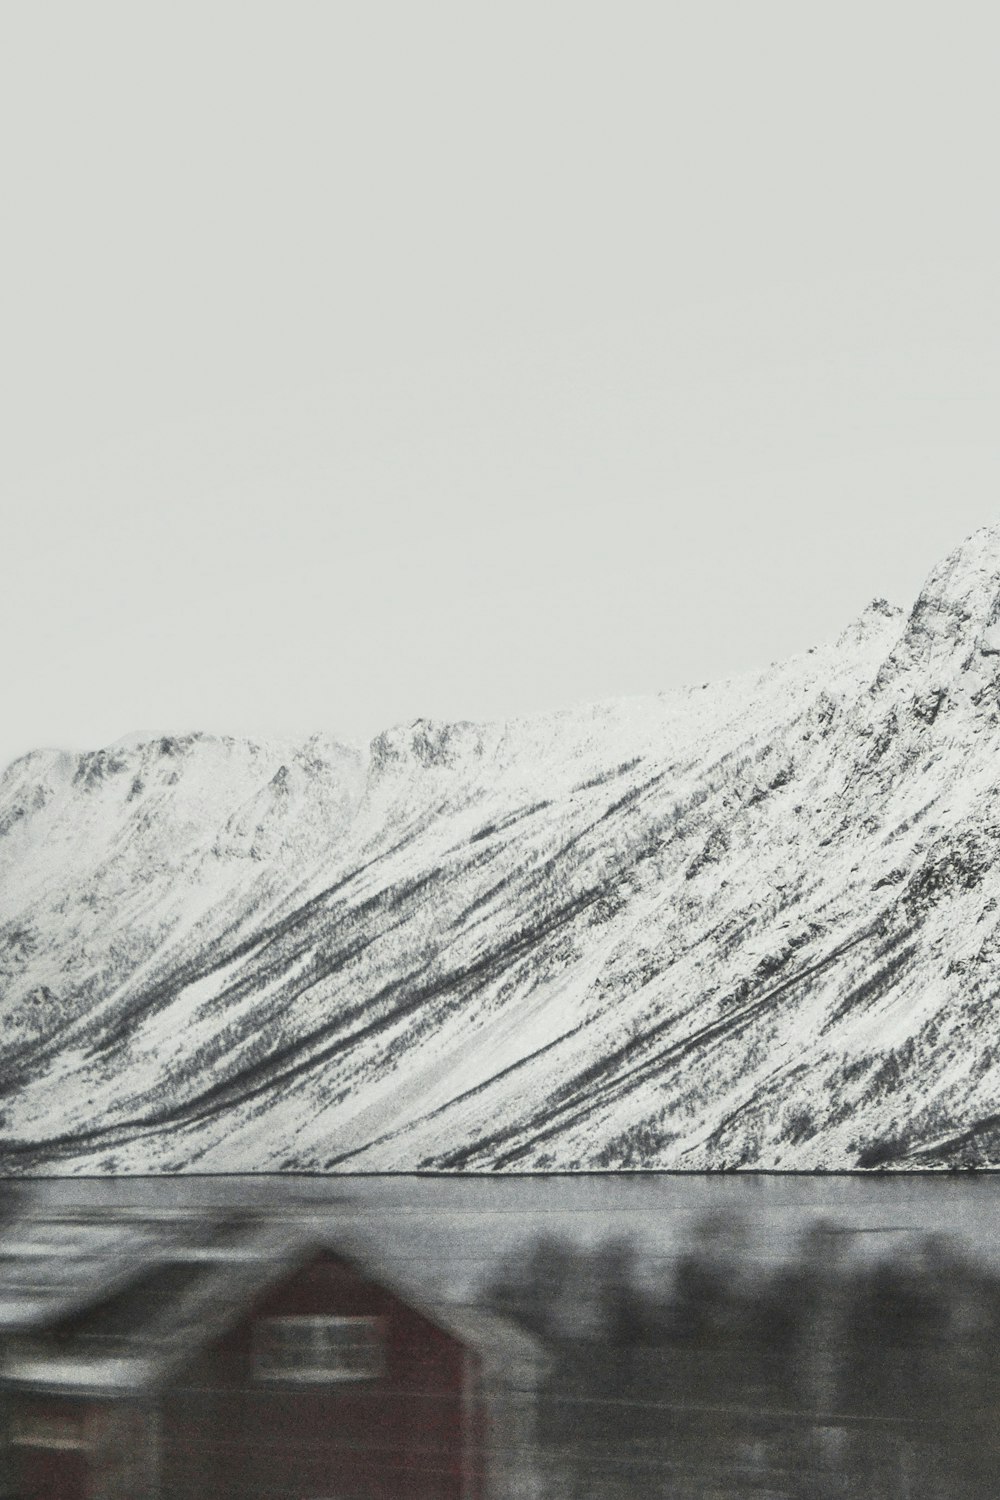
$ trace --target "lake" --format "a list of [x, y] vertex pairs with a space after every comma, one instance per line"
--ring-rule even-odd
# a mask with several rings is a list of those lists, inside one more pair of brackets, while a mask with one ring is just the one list
[[1000, 1174], [803, 1175], [638, 1173], [535, 1176], [192, 1176], [161, 1178], [49, 1178], [32, 1180], [29, 1188], [45, 1207], [109, 1205], [164, 1208], [253, 1206], [303, 1215], [328, 1228], [348, 1229], [376, 1245], [388, 1264], [446, 1298], [467, 1302], [499, 1259], [546, 1231], [587, 1247], [613, 1236], [633, 1240], [646, 1276], [653, 1280], [670, 1275], [670, 1266], [709, 1216], [734, 1216], [745, 1228], [747, 1261], [768, 1265], [790, 1256], [803, 1232], [823, 1221], [841, 1234], [854, 1255], [869, 1255], [910, 1244], [926, 1233], [948, 1236], [974, 1258], [1000, 1269]]

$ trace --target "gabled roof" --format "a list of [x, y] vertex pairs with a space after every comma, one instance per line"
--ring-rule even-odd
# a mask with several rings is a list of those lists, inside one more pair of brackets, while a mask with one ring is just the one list
[[544, 1367], [540, 1349], [528, 1335], [486, 1311], [445, 1302], [388, 1268], [375, 1246], [353, 1232], [333, 1235], [310, 1222], [310, 1216], [244, 1214], [226, 1219], [183, 1212], [151, 1214], [106, 1212], [26, 1216], [0, 1236], [0, 1340], [6, 1336], [0, 1371], [4, 1384], [50, 1390], [118, 1394], [161, 1386], [197, 1352], [241, 1319], [255, 1297], [325, 1251], [341, 1257], [367, 1279], [388, 1290], [479, 1356], [486, 1377], [509, 1387], [534, 1388]]
[[234, 1216], [207, 1218], [173, 1212], [71, 1210], [22, 1213], [0, 1227], [0, 1338], [8, 1331], [47, 1325], [102, 1296], [110, 1295], [117, 1286], [133, 1278], [140, 1266], [181, 1254], [186, 1257], [230, 1239], [240, 1226]]

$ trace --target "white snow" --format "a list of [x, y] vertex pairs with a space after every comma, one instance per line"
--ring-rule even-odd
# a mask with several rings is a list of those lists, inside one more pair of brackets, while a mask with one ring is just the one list
[[[301, 746], [199, 736], [130, 738], [92, 757], [47, 752], [18, 761], [0, 787], [0, 1006], [10, 1066], [21, 1071], [5, 1129], [22, 1148], [92, 1126], [116, 1126], [51, 1161], [89, 1170], [349, 1164], [350, 1168], [736, 1165], [854, 1166], [863, 1148], [909, 1132], [911, 1148], [948, 1139], [992, 1112], [995, 960], [1000, 953], [1000, 700], [990, 655], [1000, 654], [1000, 529], [978, 533], [934, 571], [909, 617], [876, 601], [831, 644], [733, 681], [484, 726], [419, 721], [380, 734], [366, 756], [318, 736]], [[192, 1103], [192, 1116], [159, 1129], [164, 1099]]]

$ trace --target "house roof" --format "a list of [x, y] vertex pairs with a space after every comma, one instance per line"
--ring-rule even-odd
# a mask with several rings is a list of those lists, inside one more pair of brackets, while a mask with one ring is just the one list
[[6, 1331], [45, 1326], [100, 1297], [111, 1294], [117, 1286], [131, 1279], [143, 1264], [197, 1253], [232, 1238], [240, 1227], [233, 1218], [197, 1219], [189, 1214], [74, 1210], [65, 1212], [23, 1213], [0, 1227], [0, 1338]]
[[540, 1348], [527, 1334], [485, 1310], [444, 1302], [388, 1266], [376, 1245], [353, 1230], [332, 1234], [306, 1216], [284, 1213], [279, 1221], [262, 1214], [210, 1215], [181, 1212], [102, 1211], [24, 1215], [0, 1233], [0, 1377], [5, 1385], [82, 1393], [124, 1394], [162, 1385], [200, 1349], [240, 1319], [256, 1294], [281, 1281], [321, 1251], [332, 1252], [354, 1266], [360, 1274], [394, 1294], [479, 1356], [485, 1376], [508, 1387], [533, 1388], [544, 1366]]

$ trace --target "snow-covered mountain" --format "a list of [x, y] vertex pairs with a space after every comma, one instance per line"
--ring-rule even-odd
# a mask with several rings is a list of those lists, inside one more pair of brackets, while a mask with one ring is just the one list
[[381, 734], [364, 753], [319, 736], [299, 745], [196, 736], [128, 740], [88, 755], [38, 751], [12, 764], [0, 782], [0, 1163], [7, 1171], [528, 1170], [584, 1168], [832, 1168], [988, 1164], [1000, 1155], [1000, 527], [979, 532], [934, 571], [908, 617], [878, 600], [836, 640], [757, 676], [503, 724], [419, 722]]

